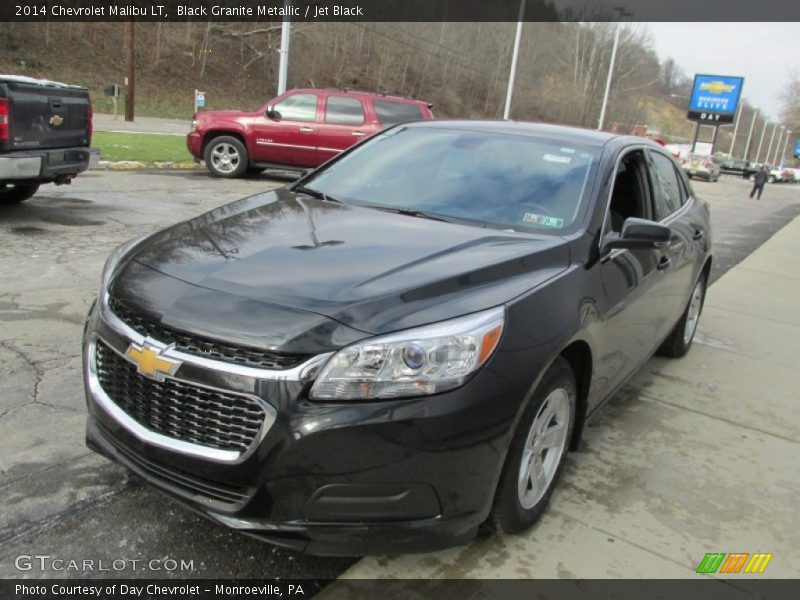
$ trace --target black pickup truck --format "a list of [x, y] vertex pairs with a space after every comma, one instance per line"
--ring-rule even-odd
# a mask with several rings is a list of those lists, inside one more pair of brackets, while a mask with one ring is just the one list
[[68, 184], [75, 176], [99, 162], [99, 152], [90, 148], [92, 129], [92, 108], [87, 88], [20, 76], [0, 75], [0, 205], [21, 202], [33, 196], [42, 183]]

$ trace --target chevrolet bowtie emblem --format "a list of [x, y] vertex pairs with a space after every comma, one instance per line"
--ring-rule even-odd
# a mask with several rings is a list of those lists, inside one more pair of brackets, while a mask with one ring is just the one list
[[49, 124], [54, 127], [58, 127], [62, 125], [64, 121], [64, 118], [59, 115], [53, 115], [50, 119]]
[[730, 92], [734, 90], [736, 86], [734, 85], [727, 84], [721, 81], [714, 81], [710, 82], [706, 82], [699, 85], [700, 89], [709, 92], [713, 94], [719, 94], [726, 93]]
[[137, 373], [158, 381], [164, 381], [166, 375], [173, 375], [182, 363], [161, 356], [161, 350], [150, 346], [142, 346], [132, 343], [126, 352], [125, 356], [137, 366]]

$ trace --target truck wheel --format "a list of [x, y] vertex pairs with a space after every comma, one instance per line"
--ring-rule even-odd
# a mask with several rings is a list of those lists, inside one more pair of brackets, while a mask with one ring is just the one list
[[241, 141], [231, 136], [220, 136], [209, 141], [204, 152], [205, 162], [212, 176], [223, 178], [237, 178], [244, 174], [248, 166], [247, 150]]
[[32, 197], [37, 191], [39, 187], [38, 183], [32, 184], [0, 184], [0, 204], [16, 204], [24, 201]]

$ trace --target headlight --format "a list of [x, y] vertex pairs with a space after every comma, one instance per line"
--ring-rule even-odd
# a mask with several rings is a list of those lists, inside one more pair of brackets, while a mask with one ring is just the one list
[[101, 283], [101, 292], [107, 290], [109, 284], [119, 265], [120, 261], [124, 259], [137, 246], [146, 238], [151, 234], [144, 234], [126, 242], [116, 247], [111, 253], [107, 259], [103, 268]]
[[383, 336], [374, 337], [349, 346], [336, 353], [325, 366], [311, 389], [310, 398], [320, 400], [362, 400], [394, 398], [435, 394], [461, 386], [468, 376], [486, 362], [498, 345], [505, 324], [505, 307], [499, 307], [471, 315]]

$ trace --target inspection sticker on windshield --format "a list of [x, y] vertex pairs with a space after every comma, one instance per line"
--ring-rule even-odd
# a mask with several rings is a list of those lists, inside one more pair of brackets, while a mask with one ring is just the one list
[[564, 220], [560, 218], [551, 217], [529, 213], [525, 213], [523, 219], [524, 222], [552, 228], [562, 228], [564, 224]]
[[572, 158], [571, 156], [560, 156], [548, 153], [543, 155], [543, 160], [552, 162], [563, 163], [567, 164], [571, 162]]

